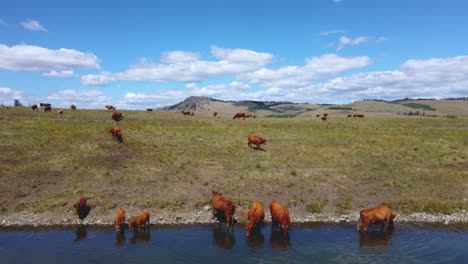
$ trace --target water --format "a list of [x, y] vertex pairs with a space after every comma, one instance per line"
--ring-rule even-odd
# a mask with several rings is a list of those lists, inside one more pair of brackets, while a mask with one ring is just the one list
[[40, 228], [0, 228], [0, 263], [81, 263], [260, 263], [420, 263], [468, 263], [468, 225], [452, 225], [401, 223], [395, 223], [395, 227], [387, 232], [381, 232], [377, 226], [373, 226], [367, 234], [355, 231], [355, 224], [320, 224], [292, 225], [288, 239], [280, 233], [272, 232], [269, 225], [264, 226], [259, 234], [246, 239], [244, 226], [239, 224], [230, 232], [226, 232], [226, 226], [213, 225], [153, 226], [149, 231], [136, 233], [126, 230], [123, 234], [119, 234], [111, 227], [84, 226]]

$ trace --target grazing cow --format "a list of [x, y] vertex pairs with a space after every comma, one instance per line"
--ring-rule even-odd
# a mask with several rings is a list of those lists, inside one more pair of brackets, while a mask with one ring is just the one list
[[233, 119], [240, 118], [242, 117], [245, 121], [245, 113], [236, 113], [233, 118]]
[[316, 114], [317, 119], [319, 117], [321, 116], [318, 114]]
[[112, 134], [113, 140], [117, 139], [118, 141], [122, 143], [123, 142], [122, 133], [119, 127], [114, 127], [110, 129], [109, 130], [108, 132]]
[[118, 208], [115, 219], [114, 224], [115, 227], [117, 231], [120, 231], [121, 226], [124, 224], [125, 224], [125, 212], [123, 208]]
[[70, 109], [72, 110], [76, 110], [76, 105], [72, 104], [71, 103]]
[[63, 114], [63, 109], [59, 109], [61, 110], [58, 110], [59, 115], [62, 116]]
[[150, 108], [149, 108], [145, 110], [148, 112], [152, 112], [154, 110]]
[[150, 222], [150, 214], [148, 210], [146, 208], [140, 215], [136, 217], [132, 217], [128, 220], [128, 224], [129, 228], [136, 226], [139, 231], [143, 225], [147, 228]]
[[114, 112], [112, 115], [112, 119], [117, 122], [122, 120], [123, 118], [123, 116], [121, 112]]
[[216, 117], [218, 114], [219, 113], [215, 111], [213, 114], [213, 117]]
[[254, 120], [256, 118], [256, 114], [253, 114], [252, 117]]
[[91, 207], [87, 205], [87, 200], [85, 197], [81, 197], [79, 201], [72, 206], [76, 209], [79, 219], [82, 220], [88, 215], [91, 209]]
[[393, 220], [397, 214], [393, 214], [390, 206], [383, 204], [376, 207], [360, 210], [360, 217], [357, 226], [357, 230], [359, 231], [363, 223], [364, 225], [364, 230], [366, 233], [370, 224], [379, 223], [383, 223], [382, 228], [388, 228], [389, 224], [393, 224]]
[[213, 218], [217, 218], [220, 221], [225, 220], [227, 224], [227, 229], [232, 224], [234, 223], [233, 218], [235, 211], [235, 202], [230, 199], [223, 197], [221, 193], [219, 192], [213, 191], [212, 207], [213, 213]]
[[36, 111], [38, 107], [35, 103], [34, 105], [31, 106], [31, 109], [34, 111]]
[[354, 114], [353, 117], [358, 117], [362, 118], [365, 116], [362, 114]]
[[326, 117], [328, 116], [328, 113], [323, 113], [323, 116]]
[[108, 109], [106, 110], [114, 110], [117, 109], [113, 106], [111, 105], [107, 105], [104, 107]]
[[274, 230], [278, 227], [282, 230], [284, 235], [287, 236], [290, 223], [290, 218], [288, 209], [284, 205], [279, 202], [274, 200], [270, 204], [270, 211], [272, 219], [272, 229]]
[[253, 134], [249, 134], [248, 139], [248, 145], [250, 148], [253, 143], [256, 147], [254, 148], [257, 150], [262, 149], [259, 147], [263, 144], [267, 144], [266, 143], [268, 140], [265, 139], [257, 136]]
[[51, 112], [52, 111], [52, 107], [50, 106], [45, 106], [43, 110], [43, 112], [47, 112], [47, 111]]
[[188, 110], [182, 110], [181, 112], [185, 117], [185, 115], [189, 115], [192, 113]]
[[327, 119], [326, 115], [325, 117], [324, 115], [322, 118], [321, 116], [321, 120], [326, 121]]
[[196, 113], [192, 111], [190, 114], [191, 117], [192, 115], [192, 118], [195, 114]]
[[248, 211], [248, 218], [249, 222], [247, 223], [246, 224], [246, 236], [248, 237], [251, 235], [252, 231], [259, 228], [263, 221], [265, 216], [264, 211], [263, 204], [259, 201], [254, 201]]
[[350, 114], [347, 115], [348, 118], [353, 116]]
[[245, 116], [245, 118], [249, 118], [253, 116], [252, 115], [251, 113], [246, 113]]

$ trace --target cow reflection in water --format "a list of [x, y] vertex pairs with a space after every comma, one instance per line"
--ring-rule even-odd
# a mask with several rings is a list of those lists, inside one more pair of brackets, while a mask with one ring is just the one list
[[229, 250], [233, 249], [235, 245], [235, 237], [234, 230], [227, 229], [222, 227], [221, 223], [217, 224], [213, 224], [213, 241], [215, 245], [222, 249]]
[[276, 230], [272, 228], [271, 232], [270, 241], [270, 248], [277, 251], [286, 251], [291, 245], [290, 237], [289, 234], [285, 236], [282, 231], [278, 230]]
[[117, 247], [121, 247], [121, 246], [125, 245], [125, 232], [124, 228], [120, 228], [120, 230], [116, 231], [116, 243], [115, 243]]
[[82, 240], [86, 238], [87, 236], [87, 229], [85, 225], [78, 225], [78, 226], [76, 230], [76, 236], [75, 240], [72, 241], [75, 243], [77, 243]]
[[139, 230], [136, 228], [134, 228], [133, 233], [133, 237], [129, 240], [131, 244], [141, 244], [139, 243], [145, 244], [149, 242], [151, 238], [151, 234], [149, 224], [148, 226]]
[[383, 231], [360, 232], [359, 233], [359, 245], [361, 249], [367, 249], [384, 250], [388, 248], [391, 243], [391, 241], [394, 229], [391, 225], [387, 230]]
[[246, 243], [249, 248], [253, 251], [256, 251], [263, 248], [265, 239], [262, 233], [259, 231], [246, 238]]

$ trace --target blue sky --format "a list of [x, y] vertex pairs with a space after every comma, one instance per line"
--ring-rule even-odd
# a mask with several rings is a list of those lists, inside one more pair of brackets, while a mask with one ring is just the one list
[[468, 1], [385, 1], [363, 0], [269, 1], [69, 1], [26, 1], [17, 0], [2, 2], [0, 14], [0, 103], [11, 105], [16, 97], [26, 105], [42, 102], [49, 102], [58, 107], [68, 107], [72, 102], [80, 108], [101, 108], [110, 103], [121, 109], [142, 109], [173, 104], [193, 95], [211, 97], [224, 100], [267, 100], [318, 103], [345, 103], [368, 98], [392, 99], [425, 97], [436, 98], [468, 96]]

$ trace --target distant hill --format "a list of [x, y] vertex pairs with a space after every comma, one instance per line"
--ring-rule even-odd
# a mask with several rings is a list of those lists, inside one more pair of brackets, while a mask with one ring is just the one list
[[245, 112], [254, 113], [258, 116], [265, 117], [285, 118], [300, 117], [314, 117], [326, 112], [331, 116], [339, 116], [343, 117], [355, 113], [360, 113], [370, 116], [383, 117], [413, 115], [425, 116], [452, 117], [468, 117], [468, 101], [466, 97], [460, 98], [453, 98], [441, 100], [427, 99], [409, 99], [407, 98], [393, 101], [375, 100], [368, 100], [358, 101], [348, 104], [318, 104], [279, 102], [249, 101], [226, 101], [205, 97], [192, 96], [176, 104], [159, 108], [160, 111], [167, 111], [178, 112], [186, 109], [202, 115], [211, 115], [216, 111], [219, 115], [226, 116], [231, 116], [237, 112]]

